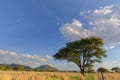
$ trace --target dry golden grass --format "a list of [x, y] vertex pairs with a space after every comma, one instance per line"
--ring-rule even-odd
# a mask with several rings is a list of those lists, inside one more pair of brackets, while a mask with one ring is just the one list
[[[120, 80], [120, 73], [104, 73], [104, 79], [107, 80]], [[97, 80], [103, 80], [101, 78], [101, 74], [94, 74], [94, 79]]]
[[[16, 71], [1, 71], [0, 74], [0, 80], [103, 80], [101, 78], [101, 74], [96, 73], [94, 74], [85, 74], [87, 75], [83, 78], [81, 74], [79, 73], [69, 73], [65, 72], [67, 73], [63, 72], [26, 72], [28, 71], [24, 72], [26, 71], [19, 72], [21, 71], [14, 72]], [[120, 73], [104, 73], [104, 79], [107, 80], [120, 80]]]

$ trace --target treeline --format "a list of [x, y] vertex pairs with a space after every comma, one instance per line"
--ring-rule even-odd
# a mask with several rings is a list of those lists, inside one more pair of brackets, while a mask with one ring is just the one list
[[[105, 67], [101, 67], [99, 68], [95, 71], [94, 69], [90, 68], [86, 69], [85, 72], [86, 73], [92, 73], [101, 72], [106, 73], [115, 72], [120, 73], [120, 68], [118, 67], [114, 67], [110, 69], [104, 68]], [[81, 72], [79, 71], [60, 71], [63, 72]]]
[[42, 66], [36, 68], [32, 68], [28, 66], [21, 65], [17, 64], [0, 64], [0, 70], [5, 71], [47, 71], [54, 72], [59, 71], [59, 70], [53, 67], [45, 65], [44, 67]]
[[[15, 66], [11, 65], [5, 64], [0, 64], [0, 70], [5, 71], [45, 71], [56, 72], [60, 70], [54, 69], [43, 68], [45, 69], [43, 70], [44, 69], [35, 68], [31, 68], [27, 66], [27, 67], [23, 65], [13, 65]], [[114, 67], [109, 70], [109, 69], [102, 67], [98, 68], [96, 72], [93, 68], [89, 68], [85, 70], [85, 73], [89, 73], [102, 72], [106, 73], [113, 72], [120, 72], [120, 68], [118, 67]], [[80, 71], [59, 71], [61, 72], [78, 72]], [[45, 67], [46, 67], [46, 66], [45, 65]]]
[[8, 70], [6, 71], [12, 70], [16, 70], [17, 72], [17, 70], [21, 71], [25, 70], [24, 66], [20, 65], [13, 67], [9, 65], [5, 64], [0, 64], [0, 70]]
[[98, 68], [97, 72], [120, 72], [120, 68], [118, 67], [114, 67], [109, 70], [109, 69], [101, 67], [102, 68]]
[[103, 68], [105, 67], [101, 67], [96, 70], [98, 71], [95, 71], [95, 70], [91, 68], [85, 71], [87, 73], [88, 73], [101, 72], [107, 73], [112, 72], [120, 72], [120, 68], [118, 67], [112, 67], [111, 69]]

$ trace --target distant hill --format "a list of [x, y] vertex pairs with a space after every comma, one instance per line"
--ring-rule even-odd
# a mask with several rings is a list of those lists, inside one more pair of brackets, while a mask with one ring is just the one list
[[[0, 64], [0, 69], [2, 70], [6, 70], [6, 67], [9, 71], [11, 68], [13, 69], [17, 67], [18, 66], [23, 66], [24, 68], [24, 70], [28, 70], [41, 71], [60, 71], [55, 67], [53, 67], [49, 65], [43, 65], [39, 67], [32, 69], [31, 67], [23, 65], [17, 64], [11, 63], [13, 64]], [[9, 67], [8, 68], [8, 66], [9, 66]]]
[[31, 67], [23, 65], [17, 64], [12, 63], [12, 64], [7, 65], [10, 66], [14, 68], [17, 66], [24, 66], [25, 71], [26, 70], [28, 70], [33, 69]]
[[58, 69], [49, 65], [43, 65], [41, 66], [36, 68], [37, 70], [48, 71], [58, 71]]

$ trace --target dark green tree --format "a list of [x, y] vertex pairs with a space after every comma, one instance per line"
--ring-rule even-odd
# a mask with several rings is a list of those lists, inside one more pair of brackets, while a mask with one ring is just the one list
[[24, 66], [23, 66], [19, 65], [21, 66], [17, 66], [13, 69], [19, 71], [23, 71], [24, 70]]
[[99, 69], [96, 71], [101, 73], [102, 80], [105, 80], [104, 77], [103, 73], [111, 72], [107, 69], [102, 67], [99, 67], [101, 68], [97, 68]]
[[111, 70], [115, 72], [120, 72], [120, 68], [118, 67], [113, 67]]
[[99, 68], [98, 68], [97, 72], [110, 72], [108, 69], [101, 67]]
[[7, 64], [0, 64], [0, 70], [5, 70], [7, 66]]
[[54, 56], [55, 59], [62, 60], [67, 60], [67, 61], [75, 63], [79, 68], [81, 72], [82, 75], [84, 75], [85, 71], [86, 68], [94, 66], [93, 65], [93, 63], [97, 62], [101, 62], [102, 57], [106, 57], [107, 55], [104, 53], [106, 52], [103, 48], [103, 40], [101, 38], [97, 37], [90, 37], [88, 38], [84, 38], [80, 40], [71, 42], [66, 44], [66, 47], [60, 49]]

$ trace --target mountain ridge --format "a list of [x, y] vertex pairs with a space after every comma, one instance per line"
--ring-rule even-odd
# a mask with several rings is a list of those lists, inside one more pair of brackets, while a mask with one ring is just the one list
[[13, 69], [17, 67], [18, 66], [23, 66], [24, 68], [24, 70], [31, 70], [44, 71], [59, 71], [57, 68], [47, 64], [46, 65], [42, 65], [38, 67], [34, 68], [32, 68], [29, 66], [24, 65], [20, 64], [14, 64], [16, 63], [9, 64], [4, 63], [0, 64], [0, 66], [8, 67], [6, 66], [10, 67], [14, 68]]
[[41, 66], [36, 68], [36, 69], [44, 71], [57, 71], [59, 70], [55, 67], [52, 67], [52, 66], [45, 64], [47, 65], [41, 65]]

